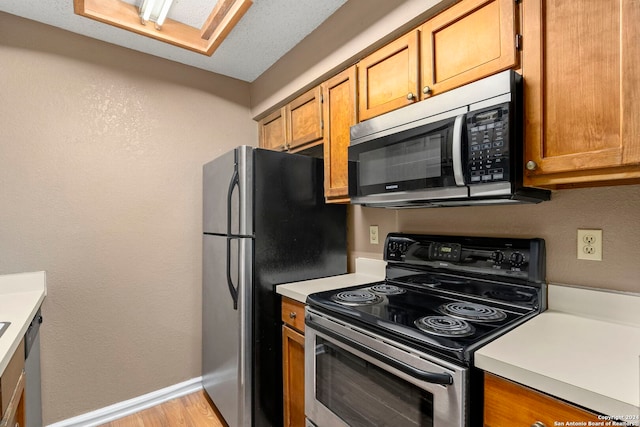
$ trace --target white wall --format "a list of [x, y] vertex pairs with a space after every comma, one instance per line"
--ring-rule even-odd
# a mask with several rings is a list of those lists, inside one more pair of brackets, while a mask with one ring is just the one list
[[257, 129], [250, 117], [248, 84], [65, 32], [0, 12], [0, 274], [46, 269], [49, 293], [43, 307], [42, 362], [44, 421], [48, 424], [169, 386], [201, 375], [201, 165], [238, 144], [256, 145]]

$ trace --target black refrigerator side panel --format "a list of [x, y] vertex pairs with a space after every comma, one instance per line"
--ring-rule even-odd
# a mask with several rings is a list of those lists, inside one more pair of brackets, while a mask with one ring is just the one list
[[323, 185], [323, 161], [319, 159], [303, 156], [256, 149], [254, 153], [254, 224], [255, 238], [254, 271], [254, 335], [256, 339], [254, 353], [254, 414], [255, 426], [283, 426], [282, 373], [282, 338], [280, 300], [274, 288], [279, 284], [329, 276], [346, 273], [347, 264], [346, 245], [346, 205], [325, 205]]

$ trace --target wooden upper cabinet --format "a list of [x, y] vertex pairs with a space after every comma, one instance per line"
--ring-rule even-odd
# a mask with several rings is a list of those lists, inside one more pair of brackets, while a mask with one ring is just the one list
[[313, 143], [322, 143], [323, 132], [322, 107], [322, 94], [320, 85], [299, 96], [285, 107], [285, 113], [288, 135], [288, 148], [294, 152], [301, 147], [307, 148]]
[[288, 151], [295, 152], [323, 143], [322, 96], [320, 85], [299, 96], [288, 104], [265, 117], [258, 122], [259, 132], [259, 147], [280, 151]]
[[259, 132], [259, 146], [263, 148], [279, 151], [285, 151], [287, 148], [287, 132], [285, 120], [285, 107], [277, 110], [260, 120], [258, 124]]
[[358, 112], [360, 120], [365, 120], [389, 111], [411, 104], [419, 99], [419, 31], [415, 30], [410, 33], [397, 39], [358, 62], [359, 108]]
[[348, 192], [348, 148], [350, 141], [350, 126], [357, 124], [357, 76], [356, 65], [335, 76], [322, 84], [323, 100], [323, 114], [325, 118], [324, 141], [324, 179], [325, 197], [328, 202], [344, 203], [349, 201]]
[[590, 3], [586, 9], [580, 0], [528, 0], [522, 3], [523, 20], [522, 25], [523, 34], [522, 71], [524, 79], [526, 158], [525, 184], [534, 186], [581, 185], [632, 178], [640, 178], [640, 41], [640, 32], [637, 25], [640, 20], [640, 2], [633, 0], [615, 0]]
[[584, 410], [547, 395], [493, 375], [485, 373], [484, 400], [484, 427], [522, 426], [555, 426], [557, 421], [594, 422], [599, 421], [596, 414]]
[[421, 28], [421, 65], [422, 75], [420, 92], [423, 99], [463, 85], [506, 69], [513, 68], [519, 63], [516, 44], [516, 2], [512, 0], [463, 0], [423, 24]]

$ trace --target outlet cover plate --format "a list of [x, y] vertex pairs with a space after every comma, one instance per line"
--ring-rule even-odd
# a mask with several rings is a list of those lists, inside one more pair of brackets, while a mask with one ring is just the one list
[[577, 259], [597, 261], [602, 261], [602, 230], [590, 229], [577, 229]]
[[370, 244], [379, 244], [379, 232], [378, 227], [377, 225], [373, 225], [369, 227], [370, 237]]

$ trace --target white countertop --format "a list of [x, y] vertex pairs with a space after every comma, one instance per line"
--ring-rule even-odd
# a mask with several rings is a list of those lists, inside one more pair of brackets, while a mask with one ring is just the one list
[[355, 264], [355, 273], [346, 274], [317, 279], [295, 282], [279, 285], [275, 288], [277, 293], [302, 303], [305, 303], [308, 295], [316, 292], [337, 289], [369, 283], [384, 280], [386, 263], [385, 261], [366, 258], [356, 258]]
[[[479, 368], [600, 413], [611, 416], [640, 415], [640, 295], [634, 294], [608, 292], [592, 289], [553, 285], [548, 286], [548, 309], [539, 315], [475, 352], [475, 365]], [[638, 425], [637, 418], [632, 425]]]
[[0, 322], [12, 322], [0, 337], [0, 376], [2, 375], [25, 333], [30, 323], [46, 296], [46, 277], [45, 272], [34, 272], [5, 275], [0, 276]]

